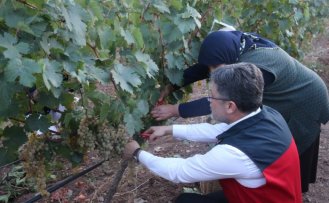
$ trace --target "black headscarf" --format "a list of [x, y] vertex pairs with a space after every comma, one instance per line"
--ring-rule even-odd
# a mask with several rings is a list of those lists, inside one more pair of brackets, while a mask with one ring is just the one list
[[222, 64], [231, 64], [236, 63], [239, 59], [240, 55], [246, 52], [251, 49], [259, 47], [276, 47], [276, 44], [267, 39], [263, 38], [258, 35], [254, 33], [244, 33], [240, 31], [215, 31], [210, 34], [206, 37], [202, 43], [199, 54], [198, 60], [199, 64], [210, 66], [214, 66]]

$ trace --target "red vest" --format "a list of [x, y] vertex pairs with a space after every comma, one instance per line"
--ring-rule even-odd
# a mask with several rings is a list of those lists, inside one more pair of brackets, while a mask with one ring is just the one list
[[223, 188], [224, 193], [229, 202], [230, 203], [302, 203], [301, 186], [300, 179], [299, 160], [296, 160], [297, 149], [293, 140], [290, 146], [286, 152], [277, 160], [263, 171], [266, 180], [266, 184], [258, 188], [249, 188], [245, 187], [240, 184], [234, 179], [226, 179], [220, 180], [220, 183]]
[[225, 196], [230, 203], [302, 203], [300, 169], [299, 158], [297, 148], [288, 127], [286, 123], [280, 114], [272, 108], [264, 106], [261, 112], [239, 123], [217, 137], [219, 140], [219, 144], [227, 144], [236, 147], [247, 155], [257, 166], [264, 175], [266, 182], [263, 186], [256, 188], [248, 188], [242, 185], [234, 179], [226, 179], [220, 180]]

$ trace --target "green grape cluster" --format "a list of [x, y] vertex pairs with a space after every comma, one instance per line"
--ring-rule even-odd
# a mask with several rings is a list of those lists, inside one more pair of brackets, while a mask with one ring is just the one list
[[101, 121], [96, 117], [92, 117], [88, 116], [82, 118], [79, 125], [78, 132], [79, 137], [78, 142], [79, 146], [84, 149], [91, 150], [97, 149], [102, 157], [106, 159], [120, 155], [121, 155], [127, 142], [126, 128], [122, 125], [117, 126], [119, 127], [114, 127], [110, 125], [108, 121]]
[[90, 150], [94, 150], [95, 148], [95, 143], [96, 139], [94, 133], [95, 130], [97, 130], [98, 119], [90, 116], [85, 116], [87, 117], [83, 117], [80, 121], [79, 127], [77, 132], [79, 136], [78, 141], [79, 146], [85, 149]]
[[105, 122], [99, 123], [98, 127], [97, 140], [97, 147], [101, 155], [106, 159], [110, 158], [111, 156], [114, 157], [118, 155], [121, 155], [127, 142], [126, 130], [125, 129], [123, 125], [119, 125], [117, 129], [116, 129], [110, 125], [106, 120]]
[[36, 134], [36, 132], [31, 132], [33, 133], [27, 133], [28, 141], [19, 148], [19, 157], [21, 161], [22, 159], [24, 171], [26, 172], [26, 177], [35, 183], [35, 188], [36, 186], [37, 191], [39, 191], [41, 195], [45, 196], [49, 195], [49, 194], [46, 189], [46, 174], [45, 159], [44, 152], [46, 147], [47, 147], [44, 141], [44, 137]]

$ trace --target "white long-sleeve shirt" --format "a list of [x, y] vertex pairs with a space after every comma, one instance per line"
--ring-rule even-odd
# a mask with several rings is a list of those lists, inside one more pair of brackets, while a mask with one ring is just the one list
[[[173, 182], [180, 183], [180, 182], [185, 183], [232, 178], [236, 179], [239, 183], [246, 187], [253, 188], [259, 187], [265, 184], [265, 179], [260, 170], [248, 156], [238, 149], [230, 145], [223, 144], [225, 145], [217, 145], [203, 155], [198, 154], [188, 158], [162, 158], [142, 150], [139, 154], [139, 161], [151, 171], [155, 174]], [[217, 142], [217, 136], [243, 120], [252, 116], [260, 112], [260, 109], [229, 125], [223, 123], [212, 125], [207, 123], [188, 125], [173, 125], [173, 136], [178, 139], [183, 139], [201, 142]]]

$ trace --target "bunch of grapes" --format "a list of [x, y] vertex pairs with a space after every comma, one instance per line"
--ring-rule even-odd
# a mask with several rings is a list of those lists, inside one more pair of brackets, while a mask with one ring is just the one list
[[110, 125], [106, 120], [105, 122], [99, 123], [98, 127], [97, 140], [98, 148], [102, 156], [106, 157], [104, 158], [106, 159], [110, 158], [110, 156], [114, 157], [121, 154], [123, 152], [125, 145], [127, 141], [126, 131], [123, 125], [119, 125], [117, 130]]
[[79, 146], [85, 149], [90, 150], [94, 150], [95, 148], [95, 141], [96, 141], [94, 132], [97, 130], [98, 119], [90, 116], [85, 116], [87, 117], [83, 117], [80, 121], [79, 127], [77, 132], [79, 136], [78, 141]]
[[46, 189], [46, 175], [45, 160], [44, 153], [46, 146], [44, 142], [44, 136], [38, 135], [37, 136], [36, 132], [31, 132], [33, 133], [27, 133], [28, 141], [19, 148], [19, 157], [21, 161], [22, 159], [24, 169], [26, 173], [26, 177], [32, 181], [36, 183], [36, 188], [41, 194], [41, 195], [45, 196], [49, 195], [49, 194]]
[[109, 159], [112, 151], [113, 151], [113, 147], [110, 141], [111, 139], [111, 131], [112, 129], [107, 121], [104, 122], [100, 123], [99, 123], [98, 127], [97, 140], [97, 147], [101, 156], [105, 158], [103, 159]]

